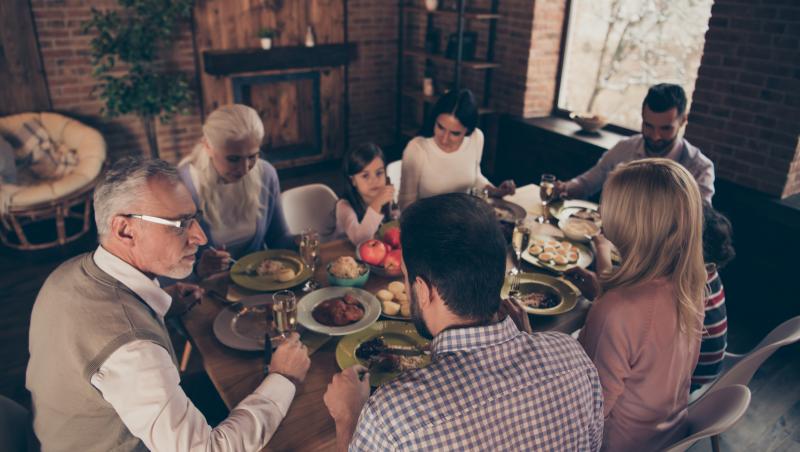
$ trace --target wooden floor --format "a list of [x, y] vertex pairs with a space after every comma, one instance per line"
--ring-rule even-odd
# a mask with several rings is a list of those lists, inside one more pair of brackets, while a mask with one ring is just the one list
[[[92, 236], [63, 249], [32, 253], [21, 253], [0, 247], [0, 345], [0, 393], [29, 407], [29, 396], [24, 388], [25, 370], [28, 358], [27, 345], [31, 309], [37, 293], [48, 274], [66, 258], [97, 247]], [[800, 343], [778, 352], [763, 365], [750, 385], [753, 395], [751, 406], [742, 421], [722, 437], [722, 449], [728, 451], [800, 451]], [[190, 370], [184, 378], [184, 388], [206, 414], [210, 423], [216, 423], [225, 416], [224, 407], [214, 393], [213, 388], [205, 377], [198, 359], [194, 356], [190, 365]], [[731, 309], [729, 321], [730, 349], [735, 352], [745, 352], [758, 342], [781, 319], [754, 322], [749, 315], [736, 315], [737, 309]], [[295, 174], [293, 178], [282, 180], [283, 187], [287, 188], [306, 183], [319, 181], [329, 184], [337, 190], [342, 187], [335, 168], [329, 168], [317, 174]], [[740, 299], [735, 292], [728, 292], [728, 303], [731, 307], [750, 302], [742, 290]], [[703, 441], [689, 450], [696, 452], [710, 450], [709, 441]], [[747, 276], [724, 272], [725, 281], [736, 281]]]

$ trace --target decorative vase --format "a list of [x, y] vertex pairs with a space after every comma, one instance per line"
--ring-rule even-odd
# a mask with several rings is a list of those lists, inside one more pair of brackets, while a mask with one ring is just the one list
[[307, 47], [311, 47], [315, 46], [315, 37], [313, 29], [311, 25], [308, 25], [307, 30], [305, 37], [305, 46]]
[[272, 38], [260, 38], [260, 40], [261, 48], [267, 50], [271, 49], [272, 43]]
[[426, 9], [430, 12], [436, 11], [438, 7], [438, 0], [425, 0], [425, 5]]

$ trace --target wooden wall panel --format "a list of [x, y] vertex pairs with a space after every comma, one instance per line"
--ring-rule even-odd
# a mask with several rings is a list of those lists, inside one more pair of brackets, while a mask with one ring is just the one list
[[[224, 50], [254, 48], [259, 46], [258, 30], [263, 27], [277, 28], [281, 33], [273, 42], [273, 46], [295, 46], [304, 44], [307, 26], [312, 24], [317, 44], [344, 43], [344, 0], [198, 0], [195, 4], [195, 40], [199, 55], [205, 50]], [[313, 107], [308, 103], [312, 97], [303, 91], [312, 89], [304, 82], [279, 82], [271, 87], [262, 87], [252, 90], [251, 95], [264, 118], [277, 124], [264, 124], [268, 135], [272, 137], [272, 145], [291, 142], [307, 135], [315, 125], [307, 123], [312, 114], [298, 114], [299, 110], [309, 111]], [[320, 77], [320, 98], [323, 156], [302, 158], [276, 164], [277, 167], [292, 166], [340, 156], [343, 151], [345, 123], [344, 110], [344, 67], [324, 69]], [[203, 93], [204, 110], [207, 115], [220, 105], [233, 102], [234, 96], [230, 77], [208, 75], [203, 71], [201, 58], [200, 76]], [[236, 76], [272, 75], [303, 71], [304, 70], [269, 71], [241, 74]]]
[[0, 115], [32, 111], [48, 110], [51, 106], [33, 23], [29, 1], [14, 0], [12, 1], [0, 1], [0, 101]]

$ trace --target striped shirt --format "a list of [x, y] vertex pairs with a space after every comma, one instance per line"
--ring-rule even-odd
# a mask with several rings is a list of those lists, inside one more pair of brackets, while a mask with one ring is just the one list
[[409, 371], [378, 389], [371, 397], [362, 411], [349, 450], [399, 450], [568, 450], [597, 451], [601, 448], [603, 427], [602, 389], [596, 369], [576, 340], [561, 333], [526, 334], [519, 331], [510, 318], [493, 325], [446, 330], [435, 338], [432, 345], [432, 363], [425, 368]]
[[707, 297], [705, 301], [705, 314], [700, 356], [692, 377], [691, 391], [693, 391], [703, 385], [713, 382], [720, 374], [727, 344], [727, 319], [724, 289], [717, 269], [714, 267], [709, 269], [707, 281]]

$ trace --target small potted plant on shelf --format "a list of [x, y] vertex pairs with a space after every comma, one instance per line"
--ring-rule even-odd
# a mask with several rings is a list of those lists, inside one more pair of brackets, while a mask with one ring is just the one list
[[264, 27], [259, 30], [258, 35], [260, 39], [261, 48], [267, 50], [271, 48], [272, 44], [272, 39], [278, 36], [278, 32], [276, 29], [268, 27]]

